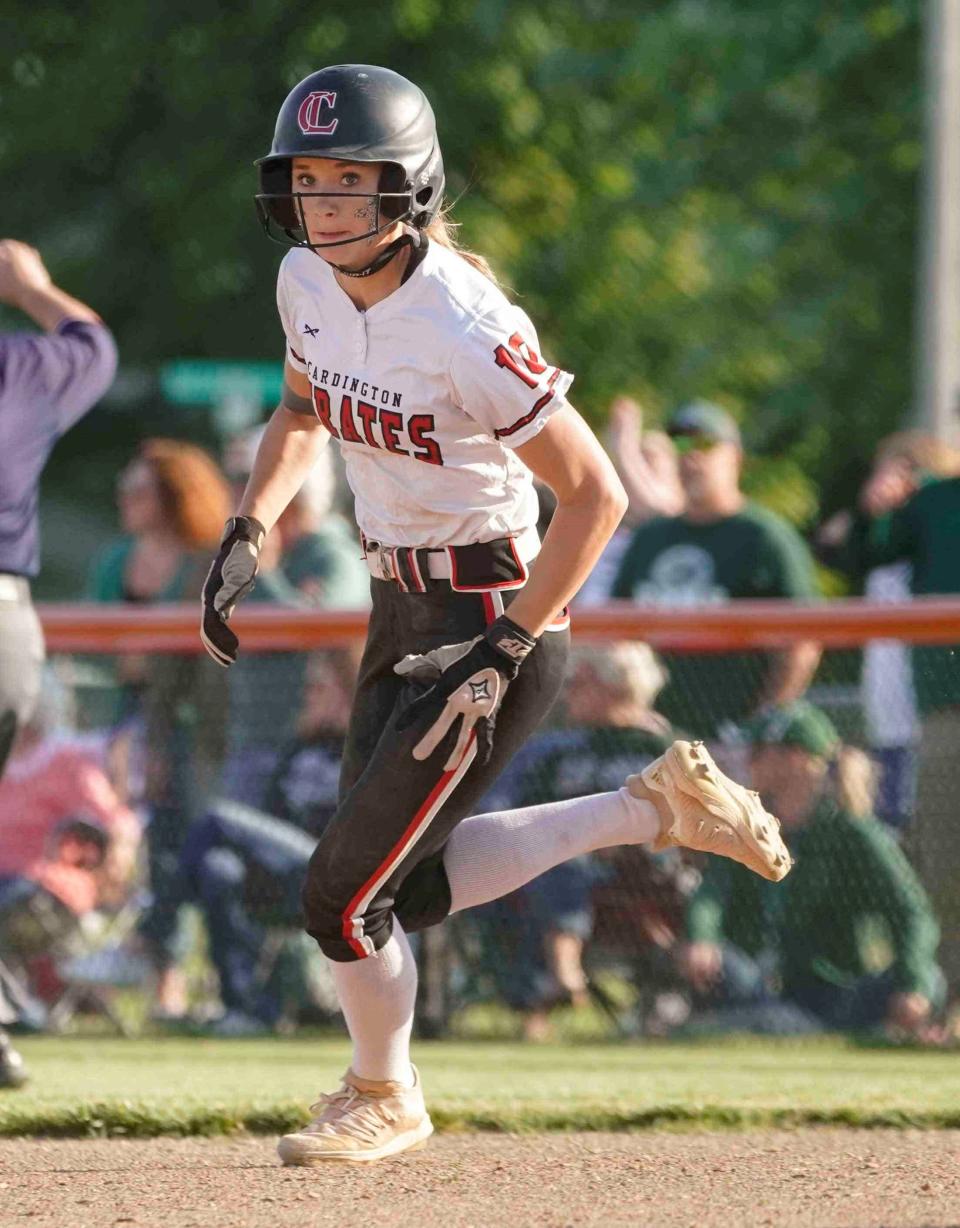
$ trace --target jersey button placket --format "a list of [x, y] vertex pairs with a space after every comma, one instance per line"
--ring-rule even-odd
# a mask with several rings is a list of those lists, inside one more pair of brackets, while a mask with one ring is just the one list
[[357, 357], [361, 362], [365, 361], [367, 350], [367, 341], [366, 320], [365, 313], [359, 312], [358, 317], [357, 326], [355, 332], [355, 350]]

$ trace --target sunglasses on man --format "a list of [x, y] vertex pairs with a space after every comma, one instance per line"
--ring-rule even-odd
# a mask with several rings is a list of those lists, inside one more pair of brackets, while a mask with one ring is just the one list
[[707, 451], [713, 448], [721, 441], [712, 436], [694, 431], [680, 431], [676, 432], [668, 432], [669, 436], [673, 442], [678, 454], [683, 455], [696, 451]]

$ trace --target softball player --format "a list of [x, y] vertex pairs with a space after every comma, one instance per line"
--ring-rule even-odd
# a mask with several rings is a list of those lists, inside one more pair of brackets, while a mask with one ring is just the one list
[[[293, 246], [281, 264], [276, 298], [287, 342], [283, 399], [268, 425], [237, 515], [229, 521], [204, 590], [202, 640], [224, 667], [235, 661], [238, 643], [226, 620], [254, 582], [262, 541], [331, 437], [342, 448], [372, 583], [372, 610], [343, 762], [339, 807], [313, 854], [303, 894], [307, 928], [329, 959], [354, 1051], [340, 1090], [322, 1096], [312, 1123], [279, 1142], [284, 1164], [375, 1160], [423, 1144], [432, 1128], [409, 1052], [417, 974], [406, 933], [508, 892], [568, 857], [621, 843], [680, 843], [733, 857], [778, 880], [791, 865], [776, 823], [745, 790], [723, 778], [698, 744], [679, 743], [617, 792], [462, 821], [554, 702], [564, 677], [569, 635], [565, 610], [625, 511], [626, 498], [605, 453], [565, 396], [573, 378], [542, 358], [533, 325], [499, 290], [481, 258], [456, 248], [440, 214], [445, 179], [432, 109], [420, 88], [385, 68], [345, 64], [316, 72], [297, 85], [280, 109], [272, 150], [260, 163], [258, 210], [267, 233]], [[542, 546], [537, 537], [534, 474], [556, 492], [557, 511]]]

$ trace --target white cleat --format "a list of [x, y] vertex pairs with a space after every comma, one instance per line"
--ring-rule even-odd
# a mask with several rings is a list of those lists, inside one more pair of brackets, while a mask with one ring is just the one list
[[652, 847], [656, 851], [675, 845], [731, 858], [769, 881], [781, 881], [792, 867], [792, 859], [781, 837], [779, 820], [764, 810], [758, 794], [743, 787], [723, 774], [701, 742], [675, 741], [662, 756], [639, 774], [628, 778], [625, 785], [631, 794], [654, 802], [661, 819], [661, 832]]
[[414, 1066], [415, 1085], [410, 1088], [396, 1082], [377, 1082], [361, 1079], [348, 1070], [338, 1091], [321, 1095], [319, 1102], [310, 1108], [319, 1115], [300, 1130], [281, 1138], [277, 1150], [284, 1165], [312, 1165], [331, 1161], [354, 1162], [371, 1162], [423, 1147], [434, 1128], [425, 1108], [419, 1074]]

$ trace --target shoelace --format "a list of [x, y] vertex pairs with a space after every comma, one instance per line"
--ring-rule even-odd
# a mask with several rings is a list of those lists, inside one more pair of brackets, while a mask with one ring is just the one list
[[[746, 819], [754, 835], [758, 836], [763, 840], [769, 840], [771, 831], [779, 833], [781, 829], [780, 820], [765, 809], [762, 799], [757, 791], [748, 789], [732, 781], [727, 781], [727, 791], [736, 799], [738, 789], [750, 800], [746, 808]], [[713, 814], [712, 806], [708, 803], [700, 802]], [[759, 815], [755, 812], [759, 809]]]
[[336, 1129], [363, 1142], [374, 1141], [380, 1128], [385, 1124], [392, 1124], [398, 1119], [388, 1108], [371, 1100], [357, 1088], [347, 1085], [331, 1093], [321, 1093], [319, 1101], [310, 1106], [310, 1111], [319, 1114], [319, 1124], [334, 1125], [334, 1120], [321, 1121], [329, 1110], [334, 1110]]

